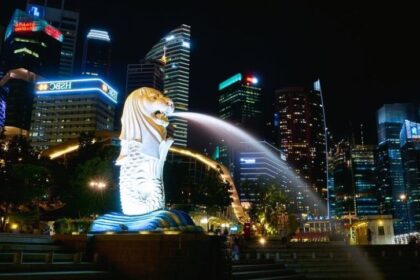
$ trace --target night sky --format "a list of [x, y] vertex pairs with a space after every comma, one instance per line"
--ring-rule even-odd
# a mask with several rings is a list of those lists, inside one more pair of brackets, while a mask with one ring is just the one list
[[[191, 25], [192, 39], [191, 49], [190, 106], [192, 111], [217, 114], [217, 87], [219, 82], [238, 72], [253, 73], [259, 77], [266, 103], [272, 101], [274, 89], [294, 85], [309, 85], [319, 76], [322, 82], [328, 127], [337, 138], [350, 134], [350, 125], [357, 126], [363, 121], [368, 143], [376, 144], [375, 112], [383, 103], [420, 101], [420, 55], [418, 10], [413, 4], [379, 1], [248, 1], [197, 1], [191, 2], [171, 1], [134, 1], [74, 0], [69, 2], [80, 10], [81, 22], [78, 41], [80, 47], [89, 27], [109, 29], [113, 44], [112, 57], [112, 83], [123, 93], [125, 86], [126, 63], [135, 63], [142, 58], [153, 45], [170, 30], [183, 23]], [[0, 4], [0, 24], [6, 26], [15, 7], [25, 7], [25, 0], [2, 0]], [[79, 48], [77, 66], [80, 67], [81, 48]]]

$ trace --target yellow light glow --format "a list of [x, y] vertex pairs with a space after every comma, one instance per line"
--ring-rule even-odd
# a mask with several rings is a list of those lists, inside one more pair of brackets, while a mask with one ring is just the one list
[[169, 235], [177, 235], [181, 233], [181, 231], [173, 231], [169, 230], [171, 231], [163, 231], [164, 234]]
[[383, 226], [383, 221], [381, 220], [378, 221], [379, 226]]
[[12, 230], [16, 230], [19, 226], [17, 223], [12, 223], [10, 226], [10, 227]]
[[115, 233], [111, 231], [110, 231], [105, 232], [106, 235], [111, 235]]
[[78, 143], [77, 145], [75, 145], [69, 146], [63, 149], [53, 153], [50, 155], [50, 159], [54, 159], [61, 156], [74, 151], [78, 149], [79, 147]]
[[266, 239], [263, 237], [262, 236], [259, 240], [259, 242], [263, 247], [266, 243]]

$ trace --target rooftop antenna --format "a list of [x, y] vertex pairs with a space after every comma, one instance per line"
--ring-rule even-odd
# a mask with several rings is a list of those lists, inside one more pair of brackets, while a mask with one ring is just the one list
[[361, 141], [362, 147], [364, 145], [364, 141], [363, 130], [363, 123], [360, 124], [361, 136]]
[[168, 60], [166, 56], [166, 46], [163, 46], [163, 54], [160, 60], [165, 66], [167, 64]]

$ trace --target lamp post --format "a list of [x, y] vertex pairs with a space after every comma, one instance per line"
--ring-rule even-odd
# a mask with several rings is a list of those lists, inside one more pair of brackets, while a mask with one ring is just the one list
[[[102, 201], [102, 206], [101, 206], [103, 209], [103, 192], [104, 190], [107, 186], [106, 182], [105, 182], [101, 180], [91, 180], [89, 183], [89, 187], [94, 190], [97, 191], [101, 192], [100, 193], [101, 198], [100, 198]], [[99, 201], [98, 197], [96, 195], [95, 201], [95, 205], [98, 210]], [[94, 210], [93, 212], [95, 212]], [[94, 208], [95, 210], [95, 207]]]

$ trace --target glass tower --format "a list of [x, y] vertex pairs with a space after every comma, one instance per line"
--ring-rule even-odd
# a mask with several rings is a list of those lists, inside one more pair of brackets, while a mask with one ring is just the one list
[[109, 77], [110, 73], [111, 59], [111, 41], [108, 32], [106, 31], [91, 29], [88, 33], [84, 43], [84, 47], [82, 65], [82, 74], [84, 75], [105, 77]]
[[407, 213], [406, 205], [399, 197], [405, 193], [402, 160], [401, 162], [400, 139], [400, 134], [403, 123], [407, 119], [415, 121], [418, 119], [418, 109], [414, 104], [404, 103], [398, 103], [394, 104], [385, 104], [377, 111], [378, 147], [378, 159], [377, 163], [378, 181], [378, 187], [381, 196], [380, 200], [381, 206], [380, 208], [381, 214], [392, 214], [396, 220], [394, 226], [396, 234], [401, 234], [409, 231], [409, 227]]
[[[319, 79], [314, 84], [313, 90], [303, 87], [288, 87], [275, 91], [276, 100], [275, 101], [276, 112], [278, 115], [277, 129], [278, 133], [277, 142], [279, 146], [287, 155], [288, 160], [294, 168], [295, 173], [311, 186], [326, 203], [327, 197], [327, 146], [325, 117], [321, 89]], [[317, 211], [322, 208], [314, 205], [313, 211]], [[322, 216], [325, 213], [315, 213]]]
[[412, 122], [405, 119], [400, 135], [401, 154], [404, 179], [406, 191], [406, 194], [400, 196], [400, 201], [404, 204], [407, 211], [407, 215], [409, 218], [409, 227], [410, 231], [420, 231], [420, 123]]
[[49, 6], [53, 3], [43, 0], [29, 0], [26, 7], [27, 13], [35, 17], [41, 18], [45, 20], [50, 24], [58, 29], [64, 35], [62, 45], [58, 70], [57, 74], [61, 77], [68, 77], [73, 75], [75, 58], [77, 40], [79, 21], [79, 14], [78, 12], [67, 9], [65, 0], [59, 0], [55, 7]]
[[[175, 106], [175, 110], [182, 112], [188, 111], [189, 105], [189, 87], [190, 65], [190, 26], [184, 24], [171, 31], [156, 44], [152, 48], [146, 55], [145, 60], [161, 60], [165, 63], [164, 70], [164, 94], [173, 100]], [[175, 141], [174, 144], [180, 146], [187, 147], [188, 131], [188, 123], [186, 120], [176, 117], [170, 117], [171, 124], [174, 126], [174, 131], [173, 136]]]

